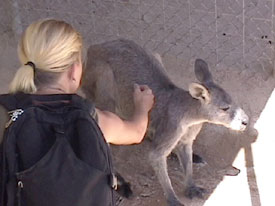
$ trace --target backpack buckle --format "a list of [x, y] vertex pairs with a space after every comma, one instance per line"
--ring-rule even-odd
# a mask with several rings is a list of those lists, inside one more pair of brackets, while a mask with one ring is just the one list
[[112, 189], [117, 190], [118, 186], [118, 181], [116, 176], [113, 172], [111, 175], [111, 185]]
[[11, 123], [16, 121], [19, 116], [24, 113], [24, 110], [20, 109], [15, 109], [17, 110], [9, 111], [8, 113], [10, 116], [10, 120], [6, 123], [5, 128], [8, 128], [11, 124]]

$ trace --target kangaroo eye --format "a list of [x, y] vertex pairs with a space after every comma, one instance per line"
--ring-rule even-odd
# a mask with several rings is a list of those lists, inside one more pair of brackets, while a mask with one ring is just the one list
[[230, 109], [230, 107], [229, 106], [221, 108], [221, 110], [226, 111]]

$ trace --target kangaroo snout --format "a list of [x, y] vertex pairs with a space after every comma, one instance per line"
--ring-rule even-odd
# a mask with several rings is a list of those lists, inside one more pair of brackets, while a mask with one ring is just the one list
[[241, 108], [238, 108], [235, 113], [234, 116], [234, 117], [230, 125], [230, 128], [234, 130], [240, 131], [244, 131], [246, 128], [248, 124], [249, 120], [249, 118]]

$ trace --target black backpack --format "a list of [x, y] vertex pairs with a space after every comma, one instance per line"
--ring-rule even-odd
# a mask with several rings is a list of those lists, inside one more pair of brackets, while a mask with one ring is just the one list
[[0, 150], [1, 171], [0, 175], [0, 206], [7, 206], [114, 206], [114, 198], [113, 189], [116, 187], [109, 147], [104, 138], [95, 120], [91, 115], [95, 112], [93, 105], [86, 100], [77, 95], [70, 94], [48, 95], [35, 95], [19, 93], [14, 95], [0, 95], [0, 104], [4, 106], [9, 112], [11, 119], [7, 122]]

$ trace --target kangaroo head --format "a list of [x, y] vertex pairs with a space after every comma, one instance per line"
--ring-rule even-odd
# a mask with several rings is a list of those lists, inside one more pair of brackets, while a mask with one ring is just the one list
[[191, 83], [189, 86], [189, 92], [193, 98], [198, 99], [201, 103], [201, 112], [206, 120], [208, 122], [222, 125], [231, 129], [241, 131], [245, 130], [248, 123], [248, 117], [243, 110], [234, 103], [231, 98], [229, 94], [219, 86], [213, 82], [212, 76], [209, 70], [206, 62], [198, 58], [195, 62], [195, 73], [196, 77], [201, 83]]

